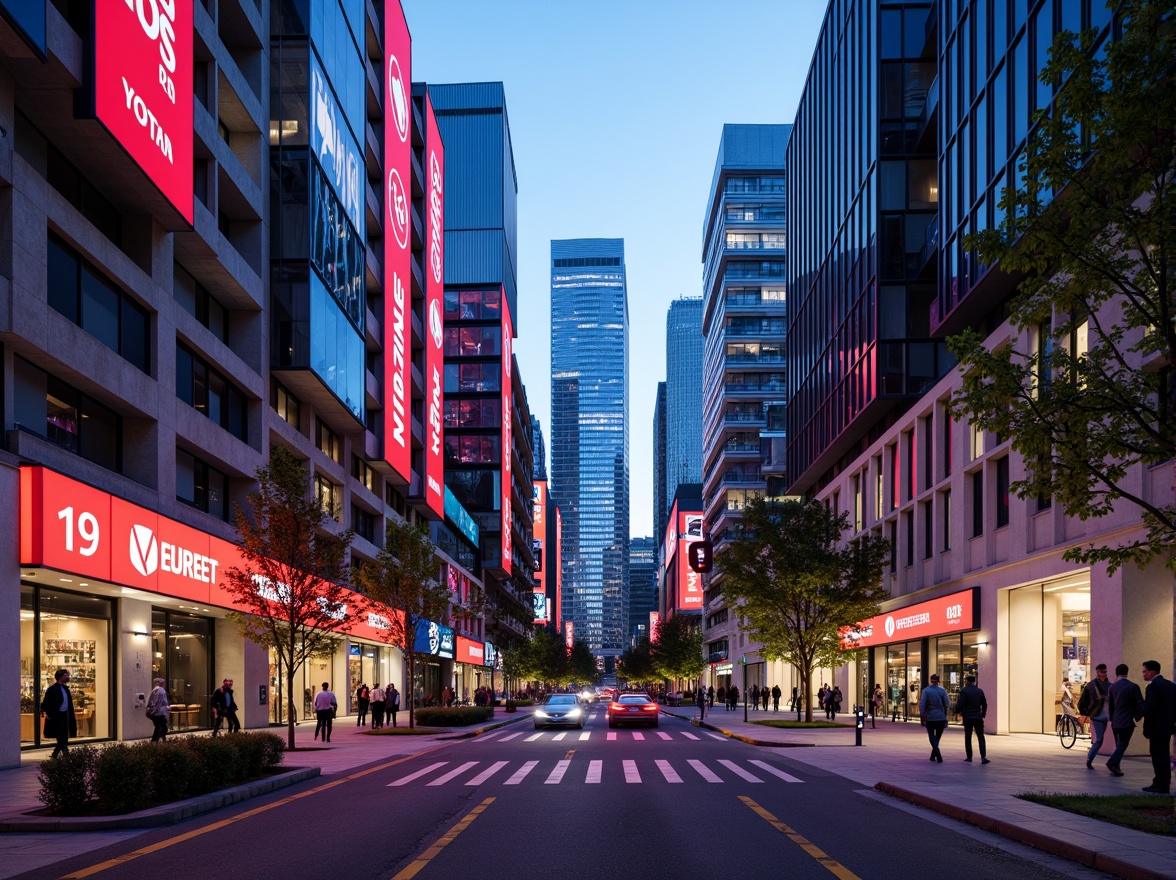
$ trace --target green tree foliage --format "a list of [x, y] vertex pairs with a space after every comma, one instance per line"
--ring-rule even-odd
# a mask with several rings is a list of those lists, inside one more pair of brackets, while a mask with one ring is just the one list
[[591, 651], [586, 642], [576, 639], [568, 656], [568, 678], [565, 684], [593, 684], [597, 680], [598, 672], [595, 655]]
[[1147, 536], [1131, 543], [1070, 548], [1065, 558], [1088, 563], [1105, 562], [1111, 572], [1129, 560], [1141, 566], [1156, 558], [1176, 572], [1176, 507], [1159, 505], [1134, 477], [1136, 467], [1170, 463], [1176, 456], [1176, 311], [1173, 254], [1176, 243], [1176, 85], [1173, 81], [1173, 22], [1170, 2], [1127, 0], [1117, 5], [1122, 38], [1096, 48], [1096, 31], [1059, 34], [1040, 81], [1058, 92], [1049, 114], [1039, 113], [1020, 167], [1023, 185], [1003, 190], [1001, 226], [967, 237], [982, 263], [1022, 278], [1007, 314], [1026, 342], [987, 349], [982, 333], [971, 329], [948, 341], [963, 370], [963, 387], [952, 400], [955, 413], [1009, 440], [1025, 462], [1025, 476], [1010, 487], [1021, 498], [1056, 498], [1068, 516], [1085, 519], [1106, 516], [1121, 500], [1139, 507]]
[[[841, 536], [849, 527], [847, 514], [836, 515], [819, 502], [771, 502], [759, 497], [747, 504], [733, 539], [716, 558], [716, 565], [724, 575], [723, 590], [728, 600], [739, 603], [739, 611], [766, 658], [786, 661], [797, 668], [807, 695], [812, 693], [812, 675], [816, 668], [838, 666], [847, 659], [841, 640], [842, 631], [878, 613], [887, 593], [881, 585], [883, 566], [890, 554], [890, 541], [868, 535], [842, 546]], [[812, 701], [805, 698], [807, 720], [812, 721]]]
[[[417, 620], [426, 620], [442, 623], [448, 622], [451, 594], [439, 578], [439, 566], [427, 528], [390, 520], [386, 528], [385, 543], [374, 562], [356, 568], [356, 585], [367, 599], [382, 606], [378, 611], [388, 626], [384, 631], [387, 641], [401, 650], [408, 663], [408, 682], [404, 688], [410, 694], [401, 698], [408, 705], [409, 728], [415, 727], [415, 700], [412, 695], [415, 680], [416, 660], [415, 641]], [[390, 615], [387, 609], [395, 609]]]
[[694, 682], [702, 673], [705, 663], [702, 653], [703, 647], [702, 632], [697, 619], [675, 614], [667, 618], [660, 618], [656, 626], [651, 646], [651, 663], [654, 674], [667, 682], [680, 681]]
[[225, 572], [224, 587], [242, 611], [230, 613], [245, 637], [275, 651], [286, 677], [288, 749], [295, 748], [294, 730], [295, 682], [298, 670], [308, 658], [329, 650], [337, 634], [350, 631], [355, 621], [355, 596], [347, 586], [350, 574], [346, 553], [353, 537], [351, 530], [339, 530], [332, 517], [311, 493], [308, 471], [287, 447], [272, 446], [269, 465], [257, 469], [258, 489], [249, 495], [244, 509], [237, 507], [235, 518], [241, 563]]
[[652, 644], [649, 636], [643, 636], [636, 645], [626, 650], [619, 659], [618, 675], [630, 684], [642, 686], [646, 685], [653, 681], [657, 676], [654, 670], [652, 658]]

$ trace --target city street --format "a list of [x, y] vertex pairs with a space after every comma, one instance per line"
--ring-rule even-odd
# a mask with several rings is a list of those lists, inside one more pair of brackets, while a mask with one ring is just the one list
[[743, 877], [860, 878], [907, 877], [928, 859], [970, 878], [1103, 876], [1004, 841], [997, 847], [988, 835], [885, 799], [849, 779], [788, 758], [785, 751], [757, 748], [662, 713], [659, 728], [608, 730], [603, 705], [590, 706], [585, 730], [534, 730], [526, 720], [470, 739], [433, 742], [414, 755], [395, 757], [316, 780], [178, 826], [156, 830], [18, 876], [26, 878], [194, 878], [221, 871], [285, 878], [438, 878], [473, 875], [490, 880], [542, 875], [577, 878], [645, 877], [733, 870]]

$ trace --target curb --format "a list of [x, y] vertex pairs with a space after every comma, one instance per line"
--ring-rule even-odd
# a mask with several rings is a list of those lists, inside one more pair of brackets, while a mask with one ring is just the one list
[[149, 828], [176, 824], [209, 812], [317, 777], [321, 772], [319, 767], [308, 767], [288, 771], [269, 778], [146, 810], [117, 816], [76, 817], [10, 816], [0, 819], [0, 833], [75, 832]]
[[1024, 828], [960, 806], [949, 804], [926, 795], [908, 790], [883, 781], [875, 784], [875, 790], [900, 800], [932, 810], [946, 816], [997, 834], [1047, 853], [1079, 863], [1087, 867], [1128, 880], [1171, 880], [1172, 874], [1158, 872], [1092, 849]]
[[779, 748], [792, 748], [815, 747], [816, 743], [803, 743], [768, 741], [760, 740], [733, 732], [704, 721], [698, 721], [691, 716], [689, 717], [666, 711], [663, 707], [664, 713], [673, 717], [688, 721], [693, 725], [720, 733], [729, 738], [738, 740], [758, 747]]
[[508, 719], [478, 728], [472, 731], [467, 731], [452, 736], [438, 737], [439, 740], [455, 740], [471, 738], [524, 720], [531, 717], [531, 713], [521, 713], [516, 717]]

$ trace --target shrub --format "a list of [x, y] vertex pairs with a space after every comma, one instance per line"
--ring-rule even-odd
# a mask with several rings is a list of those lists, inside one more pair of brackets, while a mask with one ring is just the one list
[[192, 792], [198, 794], [210, 792], [230, 785], [237, 781], [240, 773], [241, 763], [236, 748], [228, 741], [229, 737], [208, 738], [204, 737], [194, 737], [186, 740], [185, 744], [197, 757], [199, 766], [192, 785]]
[[49, 811], [63, 815], [79, 814], [92, 795], [92, 770], [98, 750], [91, 746], [75, 746], [67, 753], [41, 762], [38, 778], [40, 785], [39, 798]]
[[267, 734], [238, 733], [226, 738], [225, 743], [232, 746], [237, 752], [240, 764], [240, 774], [245, 780], [260, 776], [265, 771], [266, 742], [261, 738]]
[[425, 726], [456, 727], [465, 726], [489, 720], [493, 717], [493, 709], [489, 707], [452, 707], [448, 708], [425, 708], [416, 710], [415, 715], [416, 722]]
[[114, 814], [133, 812], [145, 808], [148, 804], [152, 793], [151, 780], [151, 758], [145, 750], [152, 744], [129, 745], [124, 743], [115, 743], [101, 750], [94, 764], [93, 777], [94, 792], [105, 811]]
[[146, 745], [145, 750], [150, 766], [152, 797], [157, 802], [166, 803], [181, 799], [187, 796], [191, 790], [194, 779], [199, 775], [200, 767], [197, 755], [182, 742], [165, 742]]
[[286, 744], [283, 738], [273, 733], [267, 732], [257, 732], [250, 735], [260, 738], [263, 744], [263, 760], [262, 767], [264, 771], [272, 771], [279, 767], [284, 761]]
[[514, 706], [519, 707], [526, 707], [534, 705], [534, 701], [530, 699], [522, 698], [524, 699], [514, 699], [510, 701]]

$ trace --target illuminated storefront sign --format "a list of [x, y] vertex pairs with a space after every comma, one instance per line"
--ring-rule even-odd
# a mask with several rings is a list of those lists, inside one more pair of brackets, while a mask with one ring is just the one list
[[678, 580], [677, 599], [677, 609], [682, 610], [700, 610], [703, 606], [703, 592], [701, 575], [692, 569], [688, 563], [688, 547], [702, 536], [702, 514], [681, 512], [679, 516], [679, 532], [680, 538], [678, 542], [680, 551], [677, 555]]
[[412, 159], [411, 128], [411, 45], [409, 31], [399, 0], [387, 0], [384, 14], [385, 82], [384, 131], [384, 159], [386, 171], [384, 190], [384, 282], [385, 419], [384, 432], [385, 460], [405, 481], [411, 481], [412, 426], [411, 421], [411, 331], [412, 276], [410, 240]]
[[444, 150], [433, 107], [426, 92], [425, 111], [427, 165], [426, 172], [426, 208], [428, 215], [426, 227], [426, 326], [425, 330], [426, 438], [425, 448], [426, 480], [425, 500], [429, 507], [440, 516], [445, 511], [443, 428], [443, 394], [444, 346]]
[[498, 655], [497, 649], [491, 642], [484, 642], [484, 654], [483, 665], [492, 668], [497, 665]]
[[532, 592], [532, 598], [534, 614], [533, 624], [537, 625], [547, 625], [549, 618], [546, 593], [542, 589], [537, 589]]
[[436, 656], [446, 659], [455, 659], [455, 635], [452, 629], [420, 617], [416, 622], [414, 644], [414, 652]]
[[194, 35], [193, 0], [105, 0], [99, 3], [101, 13], [94, 16], [94, 114], [140, 168], [190, 225], [193, 221], [194, 175], [193, 171]]
[[656, 611], [651, 611], [649, 614], [649, 632], [651, 641], [656, 634], [657, 626], [660, 621], [660, 613]]
[[979, 588], [974, 587], [969, 589], [875, 616], [842, 633], [842, 645], [847, 648], [867, 647], [973, 630], [979, 626]]
[[502, 314], [502, 344], [501, 348], [502, 380], [502, 449], [501, 488], [501, 568], [509, 575], [512, 570], [512, 536], [511, 532], [512, 516], [511, 506], [512, 490], [512, 425], [513, 403], [512, 370], [512, 352], [513, 336], [512, 321], [504, 288], [501, 292]]
[[484, 643], [463, 637], [457, 637], [456, 644], [456, 658], [457, 662], [474, 664], [483, 667], [485, 659]]
[[574, 621], [565, 621], [565, 642], [566, 646], [569, 651], [572, 649], [574, 642]]

